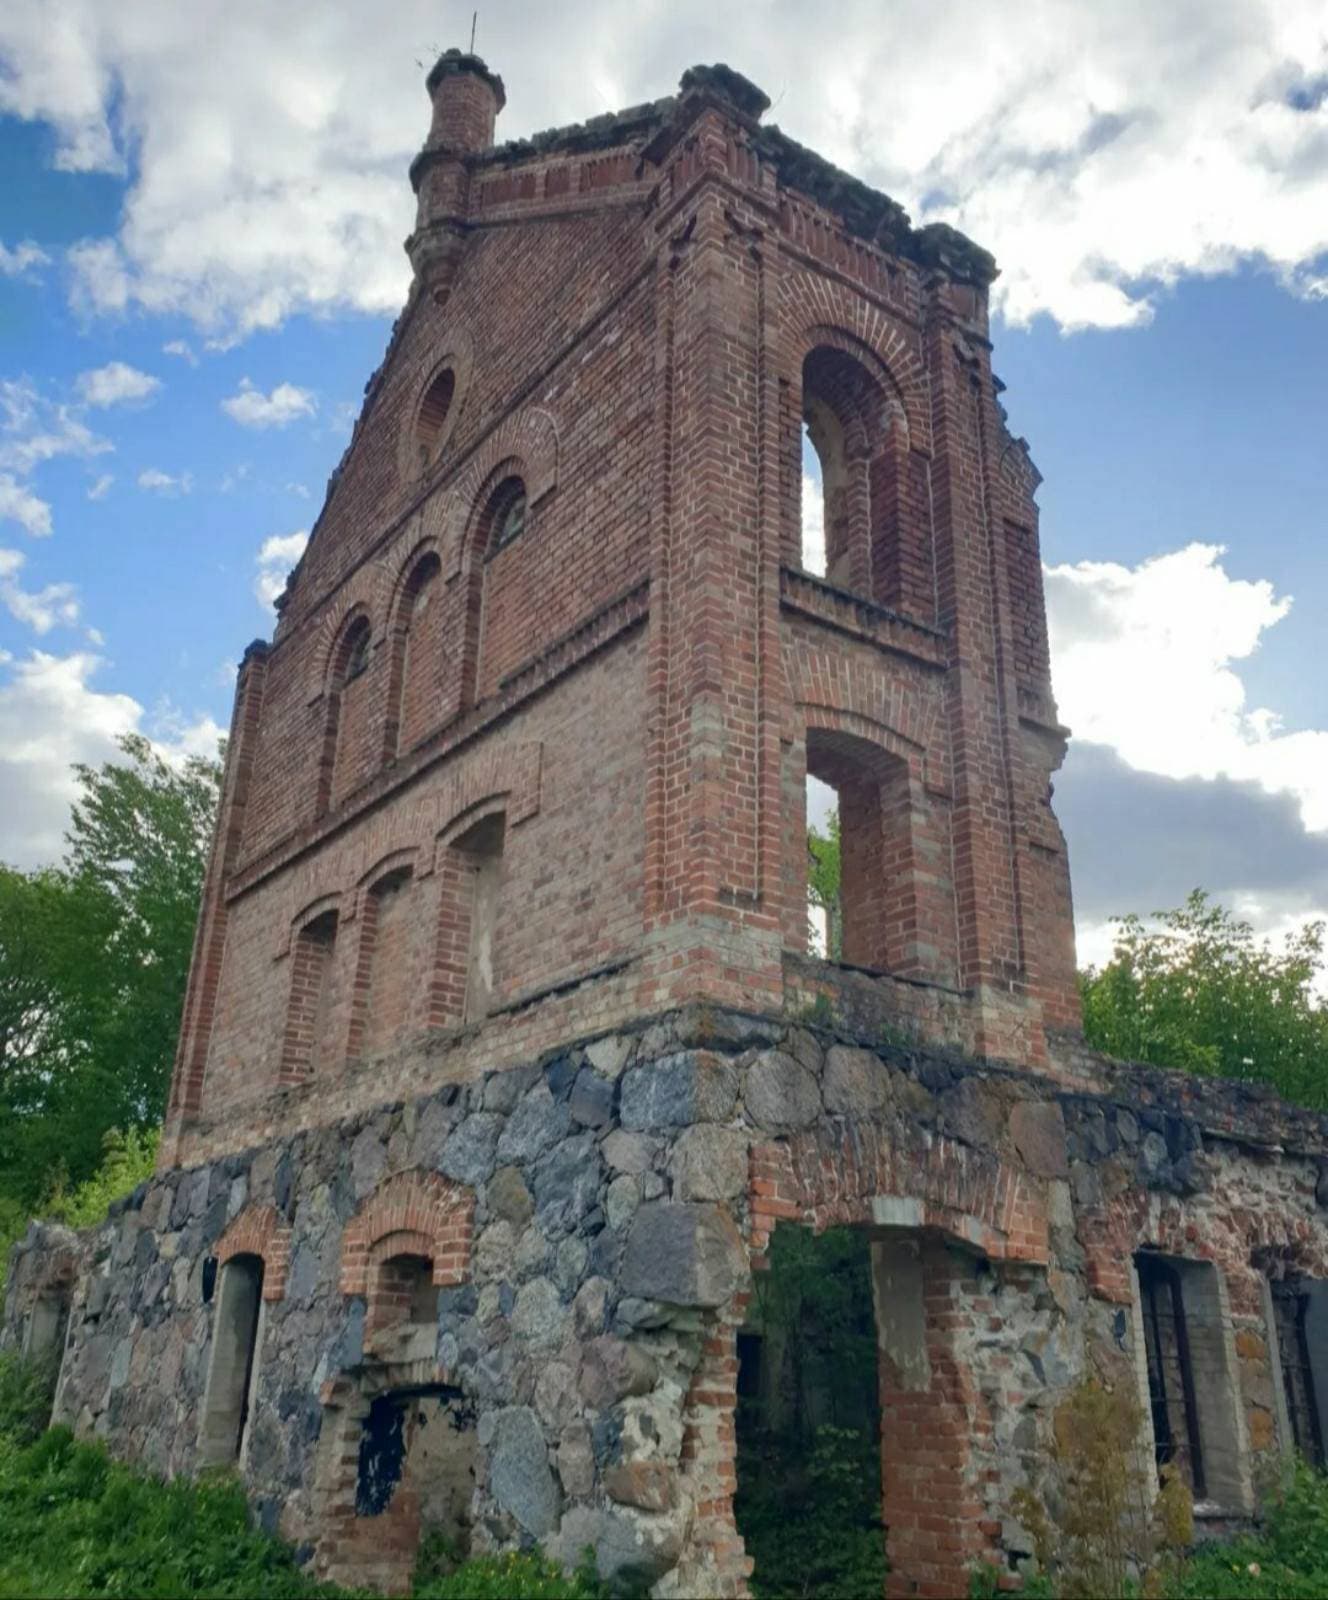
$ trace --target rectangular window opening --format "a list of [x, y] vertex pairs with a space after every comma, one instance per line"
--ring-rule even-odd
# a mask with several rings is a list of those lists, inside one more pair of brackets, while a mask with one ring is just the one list
[[1160, 1471], [1171, 1465], [1183, 1477], [1197, 1500], [1206, 1497], [1206, 1485], [1190, 1338], [1180, 1268], [1163, 1257], [1142, 1252], [1135, 1258], [1139, 1281], [1150, 1411], [1156, 1463]]
[[1309, 1331], [1314, 1301], [1313, 1286], [1300, 1277], [1272, 1281], [1270, 1286], [1282, 1381], [1292, 1442], [1297, 1452], [1314, 1467], [1321, 1469], [1325, 1466], [1323, 1431]]

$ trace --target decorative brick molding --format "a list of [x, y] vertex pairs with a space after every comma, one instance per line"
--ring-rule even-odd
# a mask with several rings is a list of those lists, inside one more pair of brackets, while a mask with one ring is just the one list
[[439, 1287], [456, 1287], [469, 1276], [475, 1199], [474, 1192], [437, 1174], [416, 1169], [387, 1178], [364, 1203], [343, 1230], [340, 1289], [345, 1295], [369, 1295], [372, 1268], [398, 1254], [425, 1254], [432, 1262], [432, 1282]]
[[264, 1263], [262, 1300], [275, 1303], [284, 1297], [291, 1250], [291, 1230], [273, 1206], [251, 1204], [239, 1213], [222, 1234], [214, 1252], [219, 1266], [239, 1255], [257, 1255]]
[[1049, 1258], [1047, 1206], [1042, 1186], [993, 1154], [919, 1129], [906, 1146], [895, 1141], [889, 1129], [878, 1124], [860, 1124], [842, 1137], [831, 1127], [814, 1129], [752, 1148], [750, 1162], [752, 1229], [750, 1240], [755, 1266], [763, 1266], [770, 1233], [781, 1219], [804, 1224], [818, 1232], [843, 1223], [890, 1229], [933, 1230], [993, 1260], [1045, 1264]]

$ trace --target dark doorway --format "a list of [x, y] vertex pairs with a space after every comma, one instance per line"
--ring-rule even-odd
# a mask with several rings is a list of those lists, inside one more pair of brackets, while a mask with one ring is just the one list
[[881, 1507], [881, 1430], [870, 1246], [863, 1231], [839, 1227], [816, 1237], [807, 1229], [784, 1224], [772, 1236], [769, 1270], [757, 1276], [749, 1320], [738, 1336], [737, 1475], [735, 1519], [756, 1566], [751, 1586], [756, 1597], [880, 1595], [887, 1569]]

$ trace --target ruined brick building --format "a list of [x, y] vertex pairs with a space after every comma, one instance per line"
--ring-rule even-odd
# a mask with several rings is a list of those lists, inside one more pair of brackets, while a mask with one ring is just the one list
[[[591, 1543], [605, 1571], [644, 1567], [660, 1596], [742, 1594], [750, 1566], [734, 1523], [736, 1337], [774, 1225], [850, 1223], [873, 1241], [890, 1593], [958, 1595], [980, 1559], [1015, 1573], [1029, 1546], [1009, 1499], [1044, 1453], [1056, 1401], [1087, 1372], [1138, 1389], [1160, 1458], [1180, 1463], [1206, 1517], [1248, 1516], [1259, 1459], [1293, 1447], [1322, 1455], [1328, 1188], [1322, 1120], [1255, 1092], [1094, 1058], [1078, 1035], [1069, 875], [1048, 781], [1065, 749], [1049, 679], [1032, 460], [1006, 426], [987, 333], [992, 258], [948, 227], [913, 228], [900, 208], [762, 122], [766, 96], [726, 67], [689, 70], [676, 96], [509, 145], [492, 143], [503, 84], [477, 57], [448, 52], [428, 76], [433, 126], [410, 174], [418, 199], [411, 293], [269, 643], [251, 645], [239, 675], [221, 808], [157, 1177], [91, 1237], [35, 1227], [15, 1256], [4, 1338], [64, 1352], [55, 1415], [164, 1473], [237, 1462], [261, 1512], [334, 1576], [402, 1585], [423, 1527], [461, 1529], [477, 1548], [537, 1543], [572, 1562]], [[809, 773], [837, 790], [844, 842], [843, 960], [808, 953], [806, 792]], [[824, 574], [804, 560], [801, 454], [804, 423], [823, 465]]]

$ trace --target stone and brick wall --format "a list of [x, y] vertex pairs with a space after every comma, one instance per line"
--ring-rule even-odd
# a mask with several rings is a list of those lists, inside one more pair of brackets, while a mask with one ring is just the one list
[[[573, 1563], [588, 1542], [609, 1570], [644, 1564], [661, 1595], [742, 1593], [749, 1564], [734, 1524], [736, 1336], [773, 1227], [861, 1227], [873, 1241], [883, 1412], [881, 1465], [893, 1594], [956, 1594], [979, 1559], [1014, 1571], [1029, 1551], [1009, 1498], [1043, 1460], [1054, 1406], [1087, 1373], [1136, 1391], [1142, 1359], [1131, 1254], [1144, 1247], [1211, 1269], [1221, 1287], [1215, 1349], [1231, 1348], [1229, 1382], [1215, 1369], [1207, 1433], [1228, 1470], [1209, 1473], [1213, 1519], [1249, 1514], [1238, 1493], [1287, 1442], [1278, 1417], [1263, 1284], [1286, 1270], [1328, 1278], [1328, 1140], [1318, 1118], [1250, 1093], [1244, 1117], [1231, 1087], [1130, 1067], [1117, 1090], [1080, 1058], [1075, 1085], [921, 1046], [866, 1044], [860, 1034], [700, 1007], [675, 1012], [493, 1072], [159, 1175], [88, 1238], [35, 1227], [14, 1256], [2, 1338], [16, 1344], [39, 1303], [62, 1294], [70, 1316], [56, 1415], [157, 1471], [186, 1472], [197, 1466], [218, 1304], [204, 1290], [218, 1262], [262, 1259], [264, 1308], [243, 1470], [262, 1517], [314, 1551], [321, 1570], [393, 1583], [408, 1569], [419, 1526], [417, 1483], [398, 1504], [386, 1545], [349, 1501], [374, 1400], [404, 1387], [459, 1407], [475, 1473], [473, 1539], [495, 1546], [536, 1542]], [[414, 1298], [387, 1270], [401, 1258], [429, 1263], [437, 1319], [401, 1322]]]

